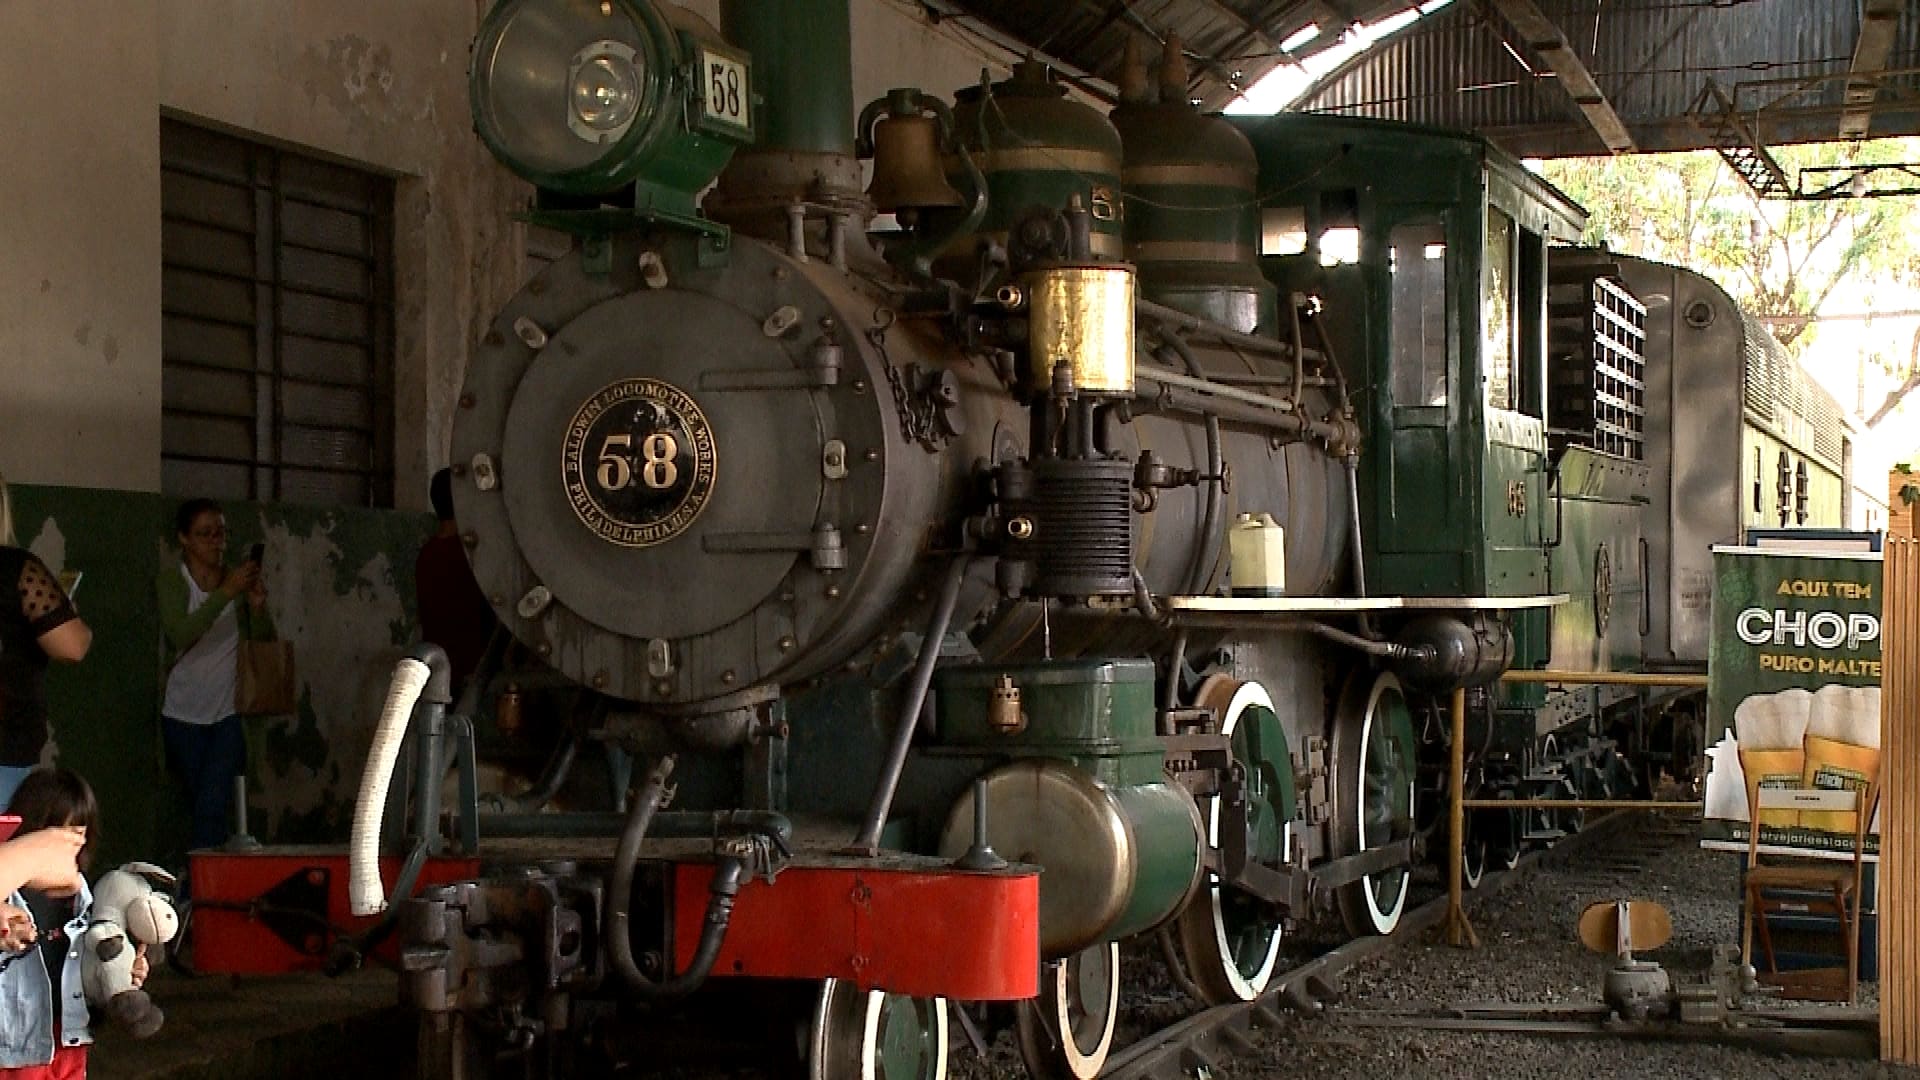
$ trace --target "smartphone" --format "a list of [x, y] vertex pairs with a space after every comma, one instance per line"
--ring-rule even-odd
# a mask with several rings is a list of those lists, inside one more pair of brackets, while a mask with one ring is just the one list
[[264, 557], [264, 543], [256, 543], [251, 546], [246, 560], [257, 565], [262, 565]]
[[0, 815], [0, 842], [10, 839], [19, 829], [22, 823], [22, 818], [16, 815]]

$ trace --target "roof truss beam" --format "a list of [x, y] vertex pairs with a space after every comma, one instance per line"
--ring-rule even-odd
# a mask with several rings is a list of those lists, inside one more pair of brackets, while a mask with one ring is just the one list
[[1862, 19], [1845, 91], [1846, 108], [1840, 121], [1839, 136], [1844, 139], [1860, 139], [1868, 135], [1879, 89], [1875, 76], [1884, 70], [1893, 45], [1900, 14], [1907, 0], [1866, 0], [1861, 9]]
[[1524, 39], [1533, 52], [1553, 70], [1560, 84], [1598, 137], [1611, 153], [1629, 153], [1635, 150], [1633, 137], [1559, 27], [1530, 0], [1486, 0]]

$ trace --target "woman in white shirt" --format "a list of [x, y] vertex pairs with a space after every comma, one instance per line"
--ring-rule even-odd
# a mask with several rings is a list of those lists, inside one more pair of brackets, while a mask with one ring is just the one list
[[212, 500], [198, 499], [183, 503], [176, 516], [176, 531], [182, 554], [180, 563], [162, 566], [154, 585], [165, 647], [166, 682], [162, 710], [162, 725], [169, 765], [185, 779], [192, 804], [191, 848], [218, 846], [227, 835], [234, 777], [242, 772], [246, 756], [244, 731], [235, 708], [239, 640], [273, 640], [274, 629], [265, 607], [267, 593], [258, 562], [248, 560], [230, 568], [225, 564], [228, 530], [223, 512]]

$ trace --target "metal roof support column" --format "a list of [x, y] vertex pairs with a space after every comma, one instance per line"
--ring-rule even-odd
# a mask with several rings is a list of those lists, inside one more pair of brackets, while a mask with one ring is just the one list
[[1607, 100], [1592, 75], [1573, 50], [1561, 29], [1530, 0], [1487, 0], [1515, 30], [1526, 38], [1527, 45], [1555, 72], [1561, 85], [1611, 153], [1629, 153], [1635, 150], [1634, 141], [1626, 126]]

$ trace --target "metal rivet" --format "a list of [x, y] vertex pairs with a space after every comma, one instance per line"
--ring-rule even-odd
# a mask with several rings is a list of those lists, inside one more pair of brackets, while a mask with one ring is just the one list
[[776, 267], [773, 272], [773, 277], [777, 280], [784, 281], [791, 275], [786, 267]]
[[464, 409], [472, 409], [476, 402], [475, 396], [470, 392], [461, 394], [459, 401], [459, 406]]
[[795, 647], [795, 641], [790, 635], [779, 639], [779, 648], [783, 651], [789, 651]]
[[837, 328], [837, 322], [832, 316], [823, 316], [819, 321], [820, 328], [824, 331], [830, 332]]
[[723, 684], [732, 685], [737, 679], [736, 672], [730, 669], [721, 673], [720, 680]]
[[670, 696], [672, 689], [671, 683], [664, 681], [660, 681], [655, 683], [653, 688], [656, 696], [663, 697]]
[[855, 526], [854, 530], [856, 534], [863, 535], [867, 534], [871, 531], [871, 527], [865, 523], [860, 523]]
[[867, 389], [867, 385], [866, 381], [857, 379], [851, 384], [856, 393], [864, 394]]
[[591, 686], [595, 689], [602, 689], [607, 685], [608, 679], [607, 673], [603, 670], [595, 673], [590, 680]]
[[467, 530], [461, 534], [461, 538], [464, 545], [468, 548], [473, 548], [477, 546], [478, 540], [477, 533], [471, 530]]
[[825, 590], [825, 595], [829, 598], [837, 598], [840, 594], [840, 587], [836, 585], [828, 585]]
[[542, 643], [538, 645], [536, 650], [539, 655], [544, 656], [550, 655], [552, 651], [551, 645], [547, 643]]
[[544, 348], [548, 341], [548, 333], [529, 317], [523, 316], [515, 320], [513, 327], [516, 334], [528, 348], [538, 350]]
[[779, 595], [780, 602], [792, 602], [796, 595], [793, 590], [783, 590]]
[[519, 600], [516, 610], [523, 619], [535, 619], [548, 607], [552, 600], [552, 593], [545, 585], [535, 584]]
[[783, 305], [767, 316], [762, 325], [763, 334], [770, 338], [780, 337], [799, 323], [801, 314], [797, 307], [790, 305]]
[[642, 251], [638, 257], [637, 266], [643, 283], [650, 289], [664, 288], [669, 282], [666, 266], [658, 253], [653, 251]]
[[472, 471], [473, 481], [477, 489], [484, 492], [494, 490], [498, 485], [498, 476], [492, 457], [485, 453], [477, 453], [472, 460]]
[[880, 451], [877, 449], [869, 449], [864, 452], [864, 459], [870, 462], [878, 461], [880, 457]]
[[489, 596], [489, 600], [492, 606], [497, 607], [505, 606], [505, 597], [501, 594], [496, 593]]

